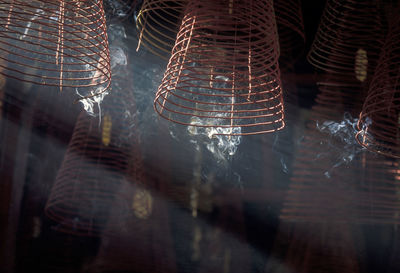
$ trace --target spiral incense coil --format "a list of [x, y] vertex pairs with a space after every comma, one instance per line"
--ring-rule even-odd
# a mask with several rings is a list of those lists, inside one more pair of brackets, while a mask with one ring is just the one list
[[88, 0], [84, 1], [68, 0], [59, 1], [53, 0], [36, 0], [32, 1], [14, 0], [0, 0], [0, 58], [6, 62], [0, 64], [0, 73], [7, 77], [35, 84], [58, 87], [62, 90], [68, 88], [84, 97], [92, 97], [107, 91], [110, 85], [111, 76], [110, 61], [103, 4], [101, 0]]
[[314, 41], [311, 49], [308, 55], [308, 59], [311, 64], [317, 68], [325, 72], [343, 75], [355, 81], [364, 82], [367, 78], [374, 66], [369, 60], [375, 58], [377, 53], [381, 45], [382, 35], [381, 23], [377, 3], [379, 1], [371, 0], [365, 1], [343, 0], [328, 0]]
[[[365, 100], [363, 108], [360, 114], [359, 122], [357, 126], [358, 130], [356, 137], [358, 142], [363, 146], [372, 151], [391, 157], [400, 158], [400, 47], [399, 43], [400, 35], [400, 20], [396, 19], [388, 35], [383, 49], [381, 53], [380, 59], [369, 89], [368, 95]], [[394, 17], [398, 17], [397, 13]]]
[[171, 57], [154, 102], [155, 109], [160, 115], [168, 120], [194, 128], [201, 127], [210, 129], [209, 135], [246, 135], [272, 132], [282, 129], [284, 125], [284, 111], [279, 67], [278, 62], [278, 37], [272, 1], [262, 0], [245, 1], [241, 0], [214, 0], [198, 1], [192, 0], [188, 3]]
[[[390, 224], [398, 224], [400, 219], [398, 213], [400, 202], [397, 191], [398, 185], [398, 178], [396, 174], [398, 167], [392, 162], [361, 151], [357, 151], [357, 145], [354, 145], [352, 135], [355, 127], [353, 119], [347, 120], [349, 128], [344, 132], [338, 127], [343, 126], [343, 113], [348, 111], [354, 118], [361, 109], [368, 80], [361, 81], [357, 79], [355, 73], [349, 74], [334, 73], [330, 71], [324, 75], [319, 84], [320, 92], [312, 109], [311, 120], [294, 163], [292, 180], [281, 213], [281, 219], [286, 221], [303, 222], [335, 222]], [[337, 132], [334, 127], [328, 134], [320, 131], [324, 121], [337, 122]], [[368, 66], [372, 63], [376, 62], [375, 57], [369, 55]], [[353, 62], [350, 67], [354, 68], [355, 62]], [[366, 55], [359, 51], [361, 57]], [[359, 73], [360, 78], [366, 75]], [[361, 65], [366, 61], [359, 61]], [[328, 64], [333, 64], [329, 60]], [[340, 43], [335, 44], [339, 47]]]
[[122, 96], [115, 98], [115, 92], [106, 98], [102, 104], [103, 115], [100, 124], [98, 118], [92, 118], [83, 112], [78, 119], [73, 135], [46, 206], [46, 214], [57, 223], [56, 229], [60, 231], [78, 235], [97, 236], [102, 232], [105, 226], [109, 226], [115, 223], [109, 223], [110, 208], [113, 207], [113, 213], [118, 212], [119, 216], [113, 215], [113, 218], [119, 219], [131, 213], [132, 194], [128, 191], [131, 180], [132, 159], [139, 152], [136, 138], [137, 134], [132, 132], [132, 115], [126, 112], [133, 108], [133, 103], [128, 96]]
[[304, 25], [300, 0], [293, 0], [289, 1], [285, 0], [274, 0], [274, 6], [279, 37], [280, 58], [279, 63], [281, 69], [289, 69], [303, 52], [305, 44], [305, 40]]
[[152, 53], [164, 59], [168, 60], [175, 42], [177, 33], [182, 19], [185, 6], [188, 0], [178, 0], [174, 1], [162, 0], [145, 0], [136, 19], [136, 25], [138, 30], [139, 40], [137, 51], [142, 43]]

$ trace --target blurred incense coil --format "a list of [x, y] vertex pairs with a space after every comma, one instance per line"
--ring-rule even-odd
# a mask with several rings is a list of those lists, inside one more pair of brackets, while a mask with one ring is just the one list
[[[329, 43], [331, 51], [325, 50], [321, 56], [327, 57], [324, 61], [315, 65], [325, 72], [318, 85], [320, 92], [312, 109], [311, 118], [294, 162], [293, 174], [281, 214], [281, 219], [294, 222], [331, 223], [355, 223], [398, 224], [400, 219], [398, 212], [400, 205], [400, 200], [398, 196], [398, 177], [396, 173], [399, 166], [394, 162], [365, 152], [358, 148], [353, 137], [356, 131], [356, 119], [352, 118], [357, 115], [361, 109], [367, 87], [377, 60], [377, 51], [382, 46], [378, 36], [383, 36], [383, 29], [376, 30], [380, 24], [369, 29], [364, 26], [368, 21], [367, 14], [354, 29], [350, 25], [355, 21], [349, 19], [349, 15], [355, 15], [362, 11], [344, 12], [337, 19], [348, 18], [334, 27], [338, 29], [339, 38], [330, 37]], [[328, 1], [326, 13], [330, 14], [334, 1]], [[371, 7], [371, 19], [379, 21], [378, 17]], [[350, 30], [354, 31], [354, 37], [344, 36]], [[347, 8], [357, 4], [348, 0]], [[325, 34], [320, 28], [318, 35]], [[343, 119], [343, 112], [351, 113], [346, 115]], [[311, 57], [316, 52], [310, 52]], [[321, 25], [327, 24], [322, 20]], [[360, 32], [355, 31], [359, 28]]]
[[362, 109], [357, 127], [358, 131], [356, 137], [358, 142], [363, 146], [372, 151], [391, 157], [400, 158], [400, 49], [399, 45], [400, 35], [400, 19], [398, 19], [398, 12], [393, 17], [394, 22], [391, 23], [391, 28], [386, 39], [386, 41], [381, 53], [378, 65], [369, 88], [368, 96], [366, 98]]
[[279, 63], [281, 69], [290, 69], [303, 52], [305, 44], [305, 38], [303, 18], [300, 0], [274, 0], [274, 6], [279, 37], [280, 58]]
[[107, 91], [110, 85], [111, 76], [109, 52], [104, 11], [102, 1], [98, 0], [79, 1], [71, 0], [56, 1], [52, 0], [37, 0], [33, 1], [11, 0], [0, 0], [0, 49], [1, 57], [5, 62], [0, 64], [0, 73], [8, 77], [22, 81], [41, 85], [58, 87], [62, 90], [67, 88], [83, 97], [92, 97]]
[[187, 6], [171, 57], [154, 102], [155, 110], [163, 117], [171, 121], [188, 126], [195, 131], [199, 126], [208, 129], [210, 137], [214, 135], [246, 135], [272, 132], [282, 129], [284, 125], [284, 114], [280, 74], [278, 62], [279, 54], [277, 29], [272, 1], [262, 0], [245, 1], [241, 0], [230, 0], [228, 6], [227, 1], [217, 0], [196, 1], [190, 0]]
[[363, 1], [343, 0], [328, 0], [315, 38], [308, 56], [309, 62], [315, 67], [325, 72], [341, 75], [353, 80], [361, 82], [365, 81], [375, 66], [368, 60], [376, 58], [381, 46], [382, 36], [382, 29], [378, 6], [378, 1], [374, 0]]
[[319, 70], [321, 79], [317, 84], [320, 91], [316, 99], [317, 104], [313, 107], [312, 116], [312, 121], [343, 121], [343, 113], [349, 113], [353, 116], [357, 116], [361, 110], [371, 77], [376, 66], [379, 51], [382, 47], [385, 30], [382, 23], [382, 19], [378, 7], [378, 1], [374, 0], [363, 1], [341, 0], [328, 0], [318, 30], [308, 57], [309, 62]]
[[133, 167], [140, 156], [137, 136], [137, 132], [132, 133], [134, 122], [134, 114], [128, 114], [128, 110], [134, 109], [134, 103], [130, 97], [125, 95], [116, 96], [114, 91], [102, 104], [103, 115], [101, 120], [89, 116], [84, 111], [79, 117], [71, 140], [46, 206], [46, 214], [57, 223], [55, 228], [60, 231], [77, 235], [96, 236], [103, 232], [105, 226], [118, 225], [118, 223], [109, 223], [110, 215], [110, 208], [113, 207], [113, 213], [118, 212], [119, 215], [112, 215], [112, 219], [120, 219], [131, 213], [132, 194], [129, 190], [130, 188], [129, 181], [139, 177], [131, 177], [138, 166]]
[[142, 44], [152, 53], [164, 59], [169, 59], [173, 47], [175, 42], [177, 33], [179, 29], [185, 6], [188, 0], [179, 0], [175, 1], [161, 0], [145, 0], [136, 19], [136, 24], [139, 37], [138, 50], [141, 44]]

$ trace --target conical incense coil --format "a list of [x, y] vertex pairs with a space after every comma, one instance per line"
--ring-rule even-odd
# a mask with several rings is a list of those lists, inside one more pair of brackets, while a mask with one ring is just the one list
[[281, 69], [291, 68], [296, 60], [303, 52], [305, 44], [305, 38], [303, 18], [300, 0], [293, 0], [289, 1], [285, 0], [274, 0], [274, 6], [279, 37], [280, 58], [279, 62]]
[[[374, 68], [375, 69], [379, 51], [383, 43], [384, 29], [380, 22], [381, 18], [378, 13], [377, 2], [369, 1], [357, 3], [345, 0], [339, 1], [328, 0], [315, 40], [308, 56], [309, 61], [324, 74], [318, 84], [320, 92], [316, 100], [317, 104], [313, 108], [314, 120], [337, 120], [343, 118], [343, 113], [347, 112], [355, 116], [359, 114]], [[359, 6], [365, 8], [359, 11]], [[364, 9], [369, 12], [364, 14]]]
[[154, 101], [155, 109], [161, 116], [171, 121], [193, 127], [204, 127], [210, 129], [210, 135], [241, 135], [265, 133], [276, 131], [284, 128], [284, 115], [280, 74], [278, 62], [278, 37], [272, 1], [260, 0], [247, 1], [239, 0], [197, 1], [191, 0], [188, 4], [167, 69]]
[[364, 1], [342, 0], [328, 0], [314, 41], [308, 56], [309, 62], [317, 68], [325, 72], [343, 75], [355, 81], [364, 82], [367, 78], [374, 67], [369, 60], [375, 58], [381, 44], [382, 30], [377, 1], [373, 0]]
[[56, 228], [60, 231], [79, 235], [94, 236], [98, 235], [105, 229], [103, 227], [119, 223], [109, 223], [110, 212], [112, 206], [120, 215], [111, 217], [120, 219], [131, 212], [132, 195], [129, 191], [129, 184], [132, 160], [132, 154], [139, 153], [136, 138], [137, 134], [132, 132], [133, 116], [126, 113], [127, 109], [132, 109], [133, 101], [126, 97], [114, 99], [115, 92], [104, 100], [103, 104], [102, 115], [100, 126], [98, 118], [92, 118], [83, 112], [78, 120], [63, 162], [58, 174], [46, 207], [46, 214], [57, 223]]
[[[364, 103], [357, 126], [358, 130], [356, 137], [358, 142], [369, 150], [388, 156], [396, 158], [400, 158], [400, 48], [399, 44], [400, 34], [400, 20], [396, 18], [388, 35], [380, 57], [380, 59], [370, 86], [369, 91]], [[398, 17], [398, 13], [394, 16]]]
[[0, 73], [8, 77], [27, 82], [42, 85], [59, 87], [60, 89], [69, 88], [74, 92], [78, 92], [82, 97], [91, 97], [105, 92], [109, 88], [111, 78], [110, 61], [104, 12], [101, 0], [89, 0], [85, 1], [65, 0], [61, 1], [49, 0], [24, 1], [20, 0], [0, 0], [0, 58], [6, 62], [0, 64]]
[[145, 0], [136, 19], [136, 24], [138, 32], [139, 38], [138, 51], [142, 44], [152, 53], [164, 59], [168, 59], [170, 55], [175, 42], [177, 33], [182, 19], [185, 6], [188, 0], [179, 0], [175, 1], [161, 0]]

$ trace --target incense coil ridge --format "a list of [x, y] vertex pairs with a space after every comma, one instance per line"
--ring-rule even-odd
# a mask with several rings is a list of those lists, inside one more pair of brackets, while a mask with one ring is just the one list
[[24, 1], [20, 0], [0, 0], [0, 49], [2, 61], [0, 73], [7, 77], [22, 81], [40, 85], [57, 87], [61, 90], [69, 88], [74, 92], [79, 93], [81, 97], [92, 97], [106, 92], [110, 88], [111, 78], [110, 59], [103, 2], [99, 0], [78, 1], [70, 0], [57, 1], [49, 0]]
[[[132, 134], [132, 115], [126, 116], [127, 106], [131, 109], [133, 104], [129, 97], [124, 96], [115, 98], [113, 93], [107, 97], [103, 103], [103, 114], [100, 124], [98, 118], [89, 117], [86, 112], [82, 112], [76, 124], [73, 135], [45, 208], [46, 213], [49, 218], [56, 222], [55, 228], [62, 232], [85, 236], [97, 236], [103, 233], [106, 226], [118, 226], [116, 219], [122, 219], [131, 213], [132, 194], [130, 184], [139, 178], [143, 181], [142, 177], [132, 177], [132, 173], [140, 166], [136, 166], [140, 153], [136, 134]], [[113, 218], [115, 222], [109, 223]], [[136, 169], [132, 170], [134, 164]], [[119, 215], [114, 215], [116, 211]]]
[[278, 61], [279, 55], [277, 29], [272, 1], [257, 0], [251, 1], [236, 0], [224, 1], [197, 1], [191, 0], [187, 5], [174, 48], [161, 84], [158, 89], [154, 103], [155, 110], [165, 119], [194, 128], [199, 127], [212, 129], [210, 135], [242, 135], [267, 133], [279, 130], [284, 127], [284, 112], [280, 74]]
[[375, 58], [381, 46], [382, 34], [382, 26], [377, 1], [330, 0], [328, 0], [316, 35], [309, 53], [307, 57], [308, 61], [315, 67], [324, 72], [343, 75], [355, 81], [364, 82], [374, 67], [375, 66], [368, 61]]
[[141, 44], [142, 44], [153, 54], [167, 60], [170, 56], [182, 18], [185, 6], [188, 0], [179, 0], [175, 1], [161, 0], [145, 0], [136, 19], [136, 25], [139, 38], [138, 50]]
[[357, 126], [358, 130], [356, 137], [357, 141], [363, 146], [372, 151], [378, 153], [391, 157], [400, 158], [400, 47], [399, 43], [400, 35], [399, 19], [396, 18], [390, 30], [380, 56], [379, 62], [369, 88], [369, 91], [364, 103]]
[[278, 28], [279, 39], [280, 57], [279, 61], [281, 69], [286, 69], [291, 67], [304, 51], [305, 41], [304, 24], [300, 0], [293, 0], [289, 1], [285, 0], [274, 0], [274, 6], [277, 26]]

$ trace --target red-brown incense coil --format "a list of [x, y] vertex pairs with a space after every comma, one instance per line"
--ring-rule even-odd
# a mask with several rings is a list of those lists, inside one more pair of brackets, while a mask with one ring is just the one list
[[110, 213], [110, 207], [114, 208], [113, 213], [119, 212], [111, 218], [119, 219], [130, 213], [132, 195], [129, 191], [129, 173], [131, 169], [131, 163], [132, 153], [138, 153], [135, 138], [138, 133], [132, 132], [133, 116], [127, 113], [127, 109], [132, 109], [133, 101], [127, 96], [115, 97], [115, 92], [106, 98], [102, 105], [102, 116], [100, 124], [98, 118], [92, 118], [83, 112], [78, 120], [63, 162], [58, 174], [46, 207], [46, 214], [58, 224], [54, 227], [60, 231], [78, 235], [95, 236], [102, 232], [105, 226], [118, 225], [118, 223], [109, 223]]
[[173, 47], [175, 42], [177, 33], [179, 29], [185, 6], [188, 0], [178, 0], [174, 1], [166, 0], [145, 0], [136, 19], [136, 25], [138, 30], [139, 40], [137, 51], [142, 43], [152, 53], [164, 59], [169, 59]]
[[305, 42], [304, 25], [300, 0], [274, 0], [274, 6], [279, 37], [280, 58], [279, 63], [281, 69], [289, 69], [303, 52]]
[[400, 21], [396, 13], [395, 21], [392, 25], [381, 53], [380, 59], [373, 78], [369, 88], [368, 96], [366, 97], [362, 111], [361, 110], [359, 121], [357, 126], [358, 130], [356, 137], [358, 142], [369, 150], [388, 156], [396, 158], [400, 158], [400, 46], [399, 42], [400, 38]]
[[0, 0], [0, 58], [6, 62], [0, 64], [0, 73], [8, 77], [27, 82], [42, 85], [59, 87], [61, 89], [68, 88], [84, 97], [94, 96], [108, 90], [111, 78], [110, 61], [103, 4], [101, 0], [88, 0], [84, 1], [66, 0], [61, 1], [51, 0], [37, 0], [33, 1], [13, 0]]
[[163, 117], [174, 122], [194, 127], [205, 127], [210, 130], [209, 135], [243, 135], [265, 133], [276, 131], [284, 128], [284, 115], [280, 74], [278, 62], [278, 37], [272, 1], [262, 0], [245, 1], [241, 0], [215, 0], [198, 1], [192, 0], [188, 3], [171, 57], [154, 102], [155, 110]]
[[378, 1], [372, 0], [365, 1], [343, 0], [328, 0], [314, 41], [311, 49], [308, 55], [308, 59], [311, 64], [324, 72], [342, 75], [355, 81], [363, 82], [367, 79], [370, 69], [374, 67], [369, 60], [375, 57], [380, 48], [382, 32], [381, 24], [377, 4]]

